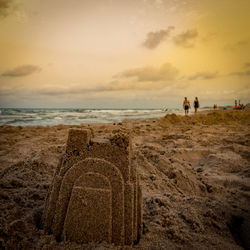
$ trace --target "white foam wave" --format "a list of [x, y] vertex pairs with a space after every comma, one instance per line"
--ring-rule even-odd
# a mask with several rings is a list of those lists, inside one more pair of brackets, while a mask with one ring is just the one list
[[38, 125], [45, 126], [49, 126], [61, 124], [78, 125], [84, 123], [96, 123], [115, 122], [119, 122], [125, 120], [144, 120], [146, 119], [163, 117], [167, 113], [180, 113], [180, 111], [174, 110], [169, 110], [166, 112], [162, 110], [148, 110], [146, 109], [142, 110], [138, 109], [134, 110], [130, 109], [125, 110], [113, 109], [105, 109], [101, 110], [95, 109], [91, 110], [79, 109], [0, 109], [0, 125], [6, 124], [10, 125], [23, 126], [34, 126]]

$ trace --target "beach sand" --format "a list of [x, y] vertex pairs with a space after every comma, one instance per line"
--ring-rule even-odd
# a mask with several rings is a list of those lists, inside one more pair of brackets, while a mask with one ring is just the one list
[[90, 128], [94, 135], [105, 137], [121, 132], [130, 133], [132, 138], [132, 144], [133, 162], [136, 166], [141, 179], [143, 198], [143, 234], [138, 244], [132, 247], [128, 246], [121, 248], [126, 249], [136, 248], [143, 249], [236, 249], [250, 248], [250, 129], [250, 110], [213, 111], [186, 117], [173, 115], [168, 115], [161, 119], [152, 119], [145, 121], [125, 121], [121, 123], [97, 124], [74, 126], [61, 125], [50, 127], [24, 127], [0, 126], [0, 249], [122, 249], [105, 243], [99, 244], [79, 245], [75, 243], [65, 242], [57, 242], [53, 236], [44, 233], [41, 222], [45, 200], [60, 154], [64, 152], [69, 128]]

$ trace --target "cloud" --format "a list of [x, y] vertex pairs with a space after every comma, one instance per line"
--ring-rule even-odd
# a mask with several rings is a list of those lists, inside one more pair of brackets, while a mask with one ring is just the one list
[[218, 72], [199, 72], [195, 74], [189, 77], [188, 76], [188, 80], [195, 80], [199, 79], [206, 80], [213, 79], [217, 77], [218, 77]]
[[198, 31], [195, 29], [190, 29], [178, 35], [176, 35], [173, 39], [174, 43], [178, 46], [180, 46], [186, 48], [190, 48], [194, 47], [194, 44], [195, 40], [198, 36]]
[[140, 82], [123, 80], [119, 80], [117, 81], [113, 81], [107, 84], [102, 90], [103, 91], [132, 91], [130, 90], [137, 91], [149, 91], [158, 90], [166, 87], [166, 83], [164, 82], [156, 82], [152, 81], [148, 82]]
[[156, 0], [154, 1], [157, 6], [161, 6], [163, 4], [163, 0]]
[[218, 35], [218, 33], [212, 32], [208, 32], [208, 33], [204, 35], [201, 39], [202, 42], [205, 43], [209, 42], [215, 39]]
[[249, 68], [250, 66], [250, 62], [246, 62], [245, 64], [244, 62], [244, 67], [247, 68]]
[[27, 13], [23, 10], [22, 9], [21, 4], [16, 2], [17, 1], [11, 0], [0, 0], [0, 19], [3, 18], [4, 18], [10, 15], [14, 15], [17, 21], [21, 23], [27, 23], [28, 19], [28, 17]]
[[249, 43], [249, 41], [247, 40], [241, 40], [235, 43], [229, 44], [228, 43], [225, 47], [225, 49], [228, 50], [233, 51], [239, 49], [239, 48], [247, 46]]
[[[139, 91], [136, 93], [143, 93], [143, 91], [158, 91], [164, 89], [171, 88], [176, 81], [178, 76], [179, 72], [175, 67], [168, 63], [166, 63], [157, 68], [152, 66], [129, 69], [124, 71], [113, 77], [113, 79], [105, 84], [99, 85], [95, 87], [84, 87], [87, 85], [82, 85], [80, 84], [64, 86], [60, 85], [48, 85], [40, 87], [38, 86], [32, 89], [20, 89], [21, 92], [31, 96], [44, 96], [63, 97], [67, 96], [82, 97], [90, 97], [105, 96], [110, 94], [113, 92], [124, 92]], [[9, 89], [9, 86], [7, 89], [0, 86], [0, 96], [2, 92], [4, 96], [5, 95], [12, 95], [16, 93], [14, 88]], [[12, 71], [10, 75], [13, 75]], [[10, 73], [8, 71], [8, 76]]]
[[246, 77], [250, 76], [250, 62], [246, 62], [243, 64], [242, 71], [238, 71], [229, 73], [228, 75], [231, 76]]
[[2, 18], [7, 16], [9, 15], [11, 11], [10, 12], [11, 8], [12, 0], [0, 0], [0, 19], [2, 16]]
[[171, 32], [174, 28], [174, 26], [170, 26], [166, 29], [163, 29], [159, 31], [153, 32], [149, 32], [147, 35], [147, 37], [143, 43], [143, 46], [147, 48], [148, 49], [155, 49], [158, 45], [169, 37]]
[[34, 91], [35, 94], [39, 94], [49, 96], [72, 96], [70, 95], [79, 96], [83, 96], [87, 95], [100, 93], [107, 92], [120, 91], [133, 89], [134, 87], [132, 83], [127, 83], [125, 84], [119, 81], [110, 81], [106, 85], [96, 86], [98, 87], [87, 88], [79, 84], [80, 85], [74, 85], [65, 87], [63, 86], [58, 86], [48, 85], [38, 89]]
[[250, 76], [250, 70], [247, 70], [245, 71], [233, 72], [228, 75], [241, 76]]
[[[44, 86], [36, 90], [35, 94], [50, 96], [67, 96], [72, 95], [76, 96], [93, 95], [100, 93], [103, 93], [119, 91], [132, 91], [130, 90], [139, 91], [150, 91], [159, 90], [171, 85], [172, 82], [176, 80], [179, 72], [175, 67], [168, 63], [167, 63], [158, 68], [150, 67], [144, 67], [126, 70], [115, 76], [114, 75], [114, 79], [108, 82], [104, 85], [100, 85], [96, 87], [88, 88], [84, 86], [80, 85], [68, 86]], [[166, 84], [169, 80], [171, 83]]]
[[55, 86], [51, 85], [53, 86], [45, 86], [34, 91], [37, 94], [39, 94], [51, 96], [56, 95], [56, 96], [67, 95], [78, 94], [87, 93], [87, 92], [89, 93], [88, 89], [84, 88], [83, 87], [78, 85], [74, 86], [67, 87], [59, 86]]
[[87, 88], [79, 84], [80, 85], [74, 85], [65, 87], [63, 86], [58, 86], [48, 85], [43, 87], [36, 90], [36, 93], [44, 95], [50, 95], [48, 96], [58, 95], [56, 96], [65, 95], [88, 95], [91, 93], [97, 93], [110, 91], [114, 91], [118, 89], [120, 89], [112, 86], [114, 82], [111, 82], [106, 85], [99, 86], [97, 87]]
[[100, 86], [91, 88], [88, 88], [78, 85], [68, 87], [54, 86], [48, 86], [38, 89], [33, 93], [48, 96], [88, 96], [97, 94], [101, 93], [105, 93], [127, 91], [132, 91], [130, 90], [139, 91], [147, 91], [158, 90], [166, 87], [166, 83], [164, 82], [130, 82], [122, 80], [114, 80], [116, 81], [111, 81], [109, 82], [105, 85]]
[[8, 77], [20, 77], [27, 76], [34, 73], [42, 71], [41, 70], [41, 68], [35, 65], [24, 65], [17, 67], [11, 70], [6, 71], [1, 74], [1, 76]]
[[118, 77], [123, 78], [134, 78], [136, 82], [159, 81], [164, 81], [175, 80], [177, 77], [179, 72], [175, 67], [168, 63], [167, 63], [162, 65], [162, 66], [158, 68], [150, 67], [151, 66], [131, 69], [125, 71], [119, 74]]

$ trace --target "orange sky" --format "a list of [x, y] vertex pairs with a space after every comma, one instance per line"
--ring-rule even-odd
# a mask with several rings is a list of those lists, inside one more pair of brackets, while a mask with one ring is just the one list
[[114, 108], [152, 108], [173, 107], [180, 108], [185, 95], [192, 100], [198, 95], [202, 106], [216, 104], [233, 104], [235, 98], [244, 103], [250, 102], [250, 39], [249, 26], [250, 0], [205, 0], [201, 1], [195, 0], [74, 0], [42, 0], [0, 0], [0, 107], [45, 107]]

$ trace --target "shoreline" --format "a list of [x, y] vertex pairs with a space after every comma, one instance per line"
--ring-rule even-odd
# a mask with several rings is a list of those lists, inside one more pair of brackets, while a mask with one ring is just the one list
[[99, 122], [75, 124], [62, 124], [64, 123], [53, 125], [22, 125], [4, 124], [0, 125], [0, 127], [6, 126], [19, 127], [46, 127], [67, 126], [71, 127], [80, 126], [94, 126], [103, 124], [106, 125], [117, 124], [121, 124], [126, 122], [130, 122], [134, 123], [139, 122], [146, 122], [152, 120], [159, 120], [164, 119], [164, 117], [173, 115], [181, 118], [182, 119], [181, 117], [199, 117], [200, 115], [215, 114], [226, 114], [232, 112], [249, 112], [249, 109], [242, 110], [228, 109], [226, 110], [218, 109], [216, 110], [201, 110], [196, 113], [192, 112], [187, 115], [185, 115], [183, 110], [183, 114], [167, 113], [161, 117], [154, 117], [146, 119], [127, 119], [129, 120], [124, 119], [123, 121], [117, 121], [103, 122]]

